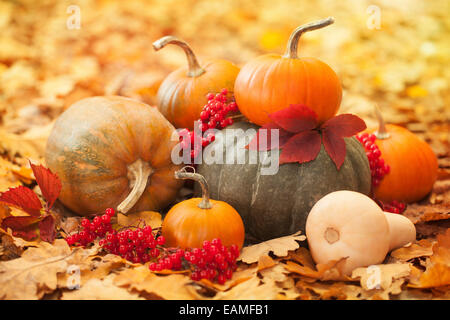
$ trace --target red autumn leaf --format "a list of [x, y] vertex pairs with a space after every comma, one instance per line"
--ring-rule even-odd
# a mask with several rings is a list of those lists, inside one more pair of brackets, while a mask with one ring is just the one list
[[331, 130], [326, 129], [322, 131], [322, 140], [326, 151], [332, 160], [335, 164], [338, 170], [339, 170], [343, 163], [345, 159], [346, 153], [346, 147], [345, 142], [343, 137], [337, 135]]
[[37, 237], [38, 235], [36, 231], [36, 228], [32, 225], [30, 225], [30, 226], [22, 230], [13, 230], [13, 231], [12, 235], [15, 237], [19, 237], [27, 241], [30, 241]]
[[39, 222], [39, 224], [40, 236], [43, 241], [46, 241], [52, 244], [54, 240], [56, 235], [55, 228], [55, 220], [53, 216], [49, 215]]
[[23, 186], [12, 188], [5, 192], [0, 195], [0, 201], [8, 205], [16, 207], [26, 212], [32, 216], [40, 216], [40, 212], [42, 205], [39, 199], [35, 193], [30, 189]]
[[11, 216], [3, 219], [1, 226], [5, 231], [9, 228], [13, 230], [13, 232], [19, 232], [19, 235], [22, 236], [22, 232], [27, 238], [31, 237], [31, 233], [37, 229], [35, 224], [41, 220], [41, 217], [31, 216]]
[[295, 104], [291, 104], [290, 106], [284, 109], [275, 112], [268, 115], [270, 119], [274, 122], [280, 127], [287, 131], [294, 133], [298, 133], [307, 130], [313, 129], [317, 127], [317, 114], [311, 109], [304, 105]]
[[[278, 127], [277, 123], [271, 122], [264, 125], [258, 130], [256, 134], [250, 142], [246, 147], [247, 149], [254, 150], [265, 151], [275, 149], [275, 145], [271, 142], [272, 134], [272, 130], [278, 130], [278, 135], [279, 139], [277, 149], [281, 148], [288, 140], [290, 138], [291, 134], [283, 129]], [[266, 141], [261, 141], [260, 137], [264, 135], [262, 133], [265, 129], [265, 137]]]
[[279, 161], [280, 161], [280, 164], [295, 162], [304, 163], [315, 159], [320, 151], [321, 147], [321, 139], [320, 134], [316, 131], [311, 130], [307, 131], [304, 131], [293, 136], [284, 146], [281, 153]]
[[12, 229], [24, 229], [30, 225], [34, 224], [40, 221], [42, 217], [30, 216], [11, 216], [4, 219], [3, 218], [2, 225], [1, 223], [2, 228], [6, 230], [8, 227]]
[[53, 205], [55, 201], [58, 197], [60, 193], [62, 186], [61, 182], [57, 175], [53, 173], [47, 168], [41, 165], [35, 165], [30, 162], [31, 167], [33, 171], [36, 181], [40, 188], [44, 198], [47, 202], [47, 209], [50, 209]]
[[365, 129], [366, 129], [366, 125], [364, 121], [360, 118], [354, 115], [350, 114], [342, 114], [334, 117], [326, 121], [321, 127], [329, 132], [327, 133], [342, 137], [350, 137]]

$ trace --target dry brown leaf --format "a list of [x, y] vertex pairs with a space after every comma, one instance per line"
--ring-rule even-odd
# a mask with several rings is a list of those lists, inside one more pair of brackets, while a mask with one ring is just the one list
[[427, 256], [431, 256], [433, 254], [432, 247], [434, 243], [428, 240], [424, 239], [417, 242], [401, 248], [395, 250], [390, 253], [391, 257], [392, 257], [400, 261], [407, 261], [415, 258]]
[[139, 294], [129, 292], [126, 288], [121, 288], [113, 284], [113, 276], [108, 276], [102, 280], [95, 278], [90, 279], [85, 283], [78, 289], [73, 290], [64, 292], [61, 298], [63, 300], [144, 300], [144, 298], [140, 297]]
[[375, 289], [380, 289], [385, 290], [391, 287], [395, 280], [396, 280], [408, 277], [411, 273], [410, 263], [399, 263], [395, 264], [388, 264], [374, 265], [367, 267], [358, 268], [352, 271], [352, 279], [359, 279], [361, 286], [364, 290], [369, 291]]
[[324, 281], [331, 280], [353, 281], [355, 280], [345, 275], [340, 271], [343, 263], [345, 263], [346, 257], [336, 261], [331, 261], [325, 264], [317, 264], [315, 269], [313, 269], [309, 266], [303, 266], [297, 263], [291, 261], [287, 261], [284, 267], [291, 272], [296, 273], [308, 278], [313, 281], [316, 280], [320, 280]]
[[427, 269], [418, 277], [416, 277], [410, 281], [409, 286], [415, 288], [430, 288], [450, 285], [450, 227], [445, 234], [442, 234], [437, 237], [437, 243], [433, 247], [433, 255], [428, 258], [425, 263]]
[[239, 266], [237, 270], [233, 273], [232, 278], [223, 284], [216, 283], [206, 279], [203, 279], [200, 281], [202, 285], [209, 289], [211, 291], [225, 291], [237, 285], [250, 279], [256, 275], [258, 271], [257, 266], [253, 265], [249, 266], [245, 265], [243, 266]]
[[358, 286], [341, 282], [327, 283], [320, 282], [316, 282], [310, 283], [305, 281], [299, 280], [296, 285], [298, 289], [304, 292], [305, 290], [314, 294], [316, 299], [339, 299], [356, 300], [360, 299], [360, 296], [363, 289]]
[[14, 242], [13, 237], [6, 233], [0, 233], [0, 249], [1, 247], [0, 256], [0, 260], [4, 261], [5, 260], [9, 260], [14, 259], [20, 257], [23, 251], [22, 248], [20, 248], [14, 244]]
[[277, 295], [277, 288], [273, 282], [262, 283], [258, 277], [254, 277], [237, 285], [227, 291], [219, 292], [214, 296], [214, 300], [272, 300], [276, 299]]
[[47, 292], [55, 290], [57, 286], [57, 273], [66, 271], [69, 264], [68, 260], [75, 251], [71, 251], [65, 240], [56, 239], [53, 246], [46, 242], [41, 242], [39, 247], [26, 249], [21, 258], [3, 262], [0, 262], [0, 298], [7, 299], [39, 299]]
[[441, 204], [437, 205], [425, 204], [427, 205], [419, 204], [409, 204], [407, 208], [403, 214], [411, 220], [415, 224], [423, 222], [435, 221], [440, 220], [450, 219], [450, 208], [449, 204]]
[[151, 226], [153, 229], [161, 227], [162, 222], [162, 218], [160, 213], [153, 211], [143, 211], [127, 215], [119, 214], [117, 215], [118, 219], [118, 224], [122, 226], [138, 226], [143, 227], [141, 226], [147, 225]]
[[402, 287], [406, 280], [404, 278], [400, 279], [393, 280], [392, 284], [387, 288], [385, 289], [374, 289], [366, 291], [367, 290], [362, 290], [360, 297], [360, 299], [369, 300], [388, 300], [394, 298], [399, 295], [402, 291]]
[[301, 247], [296, 250], [292, 252], [290, 252], [288, 256], [289, 260], [293, 260], [300, 263], [302, 265], [311, 269], [315, 269], [315, 264], [309, 250], [303, 247]]
[[273, 266], [259, 271], [259, 274], [262, 276], [263, 282], [267, 282], [268, 280], [269, 279], [276, 282], [284, 282], [287, 278], [287, 274], [290, 272], [284, 268], [283, 264], [277, 264]]
[[118, 286], [127, 288], [130, 291], [137, 291], [143, 296], [154, 299], [181, 300], [187, 299], [190, 300], [194, 298], [187, 288], [187, 284], [191, 282], [190, 278], [183, 275], [175, 274], [160, 276], [150, 272], [147, 266], [138, 266], [140, 267], [126, 269], [117, 275], [114, 280], [114, 284]]
[[[108, 254], [104, 256], [90, 255], [96, 251], [81, 250], [70, 259], [71, 263], [76, 266], [79, 271], [79, 285], [82, 286], [91, 279], [96, 279], [100, 280], [108, 276], [110, 273], [115, 271], [127, 264], [125, 260], [119, 256], [111, 254]], [[70, 281], [72, 274], [68, 272], [63, 273], [58, 273], [58, 288], [66, 288], [73, 285]]]
[[[22, 185], [22, 184], [19, 178], [15, 175], [14, 176], [13, 170], [16, 166], [12, 163], [7, 160], [3, 159], [5, 158], [0, 157], [0, 192], [4, 192], [10, 188], [16, 187]], [[1, 149], [1, 144], [0, 147]]]
[[16, 154], [20, 154], [23, 158], [39, 159], [44, 155], [46, 142], [50, 131], [46, 129], [45, 132], [36, 135], [27, 133], [20, 135], [4, 131], [4, 130], [0, 128], [0, 151], [9, 154], [13, 158]]
[[266, 241], [261, 243], [249, 246], [243, 248], [239, 257], [238, 260], [249, 264], [257, 262], [262, 255], [266, 255], [272, 252], [275, 256], [282, 257], [286, 256], [290, 250], [296, 250], [299, 246], [298, 241], [303, 241], [307, 238], [303, 235], [300, 235], [300, 231], [295, 234]]
[[258, 261], [257, 270], [259, 271], [264, 270], [264, 269], [273, 267], [276, 263], [270, 256], [266, 255], [262, 255], [259, 259]]

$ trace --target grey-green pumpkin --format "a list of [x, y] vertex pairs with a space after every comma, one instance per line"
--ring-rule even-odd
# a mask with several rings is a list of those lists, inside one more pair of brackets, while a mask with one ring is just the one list
[[[212, 144], [205, 148], [203, 163], [198, 165], [198, 172], [204, 176], [208, 182], [212, 199], [223, 200], [233, 206], [242, 217], [246, 231], [251, 237], [257, 240], [266, 240], [294, 233], [299, 230], [305, 232], [305, 225], [308, 214], [313, 205], [326, 194], [340, 190], [352, 190], [368, 195], [371, 189], [371, 172], [364, 148], [356, 138], [345, 138], [346, 146], [346, 158], [339, 171], [324, 149], [323, 145], [316, 159], [302, 164], [296, 163], [280, 164], [277, 174], [261, 175], [263, 165], [259, 156], [256, 162], [250, 162], [249, 151], [242, 147], [248, 144], [258, 127], [246, 122], [238, 122], [222, 131], [223, 139], [218, 139]], [[225, 162], [226, 158], [234, 147], [234, 155], [240, 155], [244, 161], [238, 163]], [[212, 156], [215, 160], [223, 158], [224, 164], [207, 162], [204, 156]], [[236, 129], [246, 130], [253, 129], [253, 134], [230, 134]], [[272, 150], [267, 153], [268, 157], [279, 155], [280, 150]]]

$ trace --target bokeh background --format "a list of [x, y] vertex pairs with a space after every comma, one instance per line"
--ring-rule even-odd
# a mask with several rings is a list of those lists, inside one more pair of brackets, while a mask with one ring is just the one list
[[[373, 105], [378, 104], [387, 120], [405, 126], [427, 139], [438, 154], [446, 154], [449, 148], [450, 80], [449, 1], [374, 1], [348, 0], [344, 1], [270, 0], [243, 1], [233, 0], [135, 0], [131, 1], [89, 0], [54, 1], [44, 0], [0, 0], [0, 149], [13, 154], [18, 145], [23, 156], [39, 158], [53, 120], [73, 102], [87, 96], [110, 94], [129, 96], [154, 104], [156, 90], [162, 78], [176, 68], [187, 63], [183, 51], [172, 45], [156, 53], [152, 48], [152, 42], [164, 35], [175, 35], [189, 42], [200, 60], [217, 57], [231, 60], [240, 66], [253, 57], [270, 52], [283, 54], [290, 31], [299, 25], [330, 16], [335, 17], [336, 23], [324, 29], [308, 33], [300, 40], [300, 56], [314, 56], [328, 63], [338, 74], [343, 84], [344, 94], [340, 112], [353, 112], [364, 118], [370, 126], [374, 124]], [[75, 7], [79, 9], [79, 28], [73, 28]]]

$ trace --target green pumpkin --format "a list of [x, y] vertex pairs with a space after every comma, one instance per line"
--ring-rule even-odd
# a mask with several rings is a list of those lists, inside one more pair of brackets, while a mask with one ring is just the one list
[[[249, 151], [241, 147], [237, 148], [245, 159], [244, 164], [208, 164], [204, 162], [198, 165], [198, 172], [204, 176], [208, 182], [210, 188], [211, 198], [224, 201], [233, 206], [239, 212], [244, 222], [246, 231], [253, 239], [262, 241], [291, 234], [301, 230], [304, 234], [307, 216], [313, 205], [326, 194], [340, 190], [352, 190], [368, 195], [371, 189], [371, 172], [364, 148], [356, 138], [345, 138], [346, 146], [346, 158], [339, 171], [324, 149], [323, 145], [316, 159], [303, 164], [291, 163], [280, 165], [277, 173], [273, 175], [261, 175], [262, 166], [259, 156], [257, 163], [250, 163], [248, 155]], [[225, 160], [228, 147], [248, 145], [249, 136], [242, 135], [236, 138], [227, 135], [228, 129], [241, 129], [246, 130], [250, 128], [257, 130], [258, 126], [245, 122], [240, 122], [234, 124], [223, 131], [224, 139], [216, 141], [205, 149], [203, 155], [208, 154], [216, 156], [221, 154]], [[273, 150], [268, 152], [269, 158], [274, 151], [279, 154], [280, 150]], [[200, 194], [200, 190], [196, 190], [196, 194]]]

